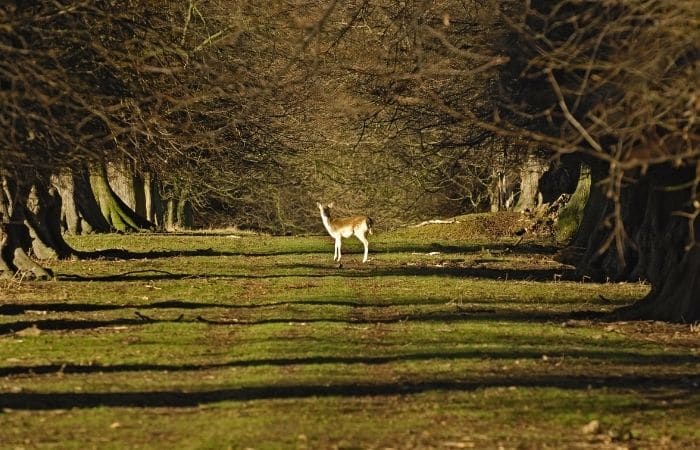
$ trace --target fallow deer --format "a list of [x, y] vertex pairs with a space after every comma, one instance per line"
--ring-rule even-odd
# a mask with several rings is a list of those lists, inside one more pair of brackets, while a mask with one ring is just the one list
[[364, 257], [362, 263], [367, 262], [368, 258], [368, 241], [366, 238], [366, 233], [372, 234], [372, 228], [373, 222], [371, 218], [366, 216], [356, 216], [341, 218], [335, 218], [331, 217], [331, 210], [335, 204], [332, 203], [325, 205], [317, 203], [324, 226], [328, 232], [335, 240], [334, 261], [340, 261], [341, 257], [341, 242], [342, 238], [348, 238], [354, 234], [364, 245]]

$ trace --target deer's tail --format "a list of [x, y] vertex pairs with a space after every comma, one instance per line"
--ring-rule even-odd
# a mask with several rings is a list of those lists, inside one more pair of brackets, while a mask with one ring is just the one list
[[371, 217], [367, 217], [366, 221], [368, 229], [369, 234], [373, 234], [373, 228], [374, 222], [372, 218]]

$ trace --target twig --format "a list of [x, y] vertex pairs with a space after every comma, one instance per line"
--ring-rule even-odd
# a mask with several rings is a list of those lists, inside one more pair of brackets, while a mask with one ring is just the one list
[[134, 312], [136, 316], [145, 321], [154, 322], [155, 320], [143, 314], [138, 311], [136, 311]]
[[595, 150], [602, 153], [603, 149], [587, 131], [579, 121], [573, 116], [569, 110], [559, 85], [554, 76], [551, 68], [547, 68], [545, 71], [558, 99], [558, 103], [563, 112], [565, 117], [569, 122]]

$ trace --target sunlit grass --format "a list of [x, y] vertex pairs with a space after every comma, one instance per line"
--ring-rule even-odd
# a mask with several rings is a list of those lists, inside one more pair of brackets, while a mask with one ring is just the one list
[[[573, 279], [571, 268], [553, 262], [551, 247], [504, 238], [499, 242], [460, 241], [435, 229], [430, 240], [422, 229], [375, 235], [370, 245], [371, 262], [362, 265], [359, 243], [347, 242], [341, 266], [332, 261], [333, 244], [326, 236], [276, 237], [235, 232], [169, 235], [97, 235], [71, 238], [77, 250], [122, 249], [122, 258], [103, 258], [49, 263], [58, 278], [44, 283], [21, 282], [6, 286], [0, 294], [0, 440], [9, 447], [192, 448], [480, 448], [603, 447], [607, 445], [684, 448], [700, 439], [698, 334], [678, 325], [614, 322], [604, 314], [644, 296], [650, 287], [640, 283], [598, 284]], [[581, 431], [594, 418], [601, 426], [594, 432]]]

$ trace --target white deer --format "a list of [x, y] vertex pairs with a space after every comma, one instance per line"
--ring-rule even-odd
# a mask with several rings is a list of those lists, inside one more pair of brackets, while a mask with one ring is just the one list
[[328, 232], [335, 240], [334, 261], [340, 261], [341, 257], [341, 239], [350, 237], [354, 234], [364, 245], [364, 254], [363, 263], [368, 260], [368, 241], [365, 236], [368, 231], [371, 235], [373, 222], [371, 218], [366, 216], [357, 216], [342, 218], [333, 218], [330, 211], [334, 205], [333, 203], [325, 205], [317, 203], [324, 226]]

